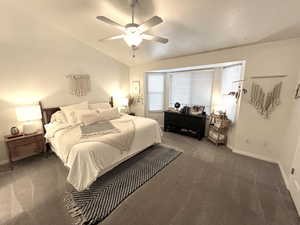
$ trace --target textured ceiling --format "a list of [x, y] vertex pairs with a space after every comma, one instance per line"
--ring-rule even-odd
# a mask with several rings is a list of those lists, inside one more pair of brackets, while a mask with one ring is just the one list
[[95, 19], [99, 15], [106, 16], [121, 24], [127, 24], [130, 20], [130, 8], [127, 0], [30, 0], [23, 1], [15, 0], [8, 0], [18, 7], [23, 9], [38, 19], [59, 29], [80, 41], [109, 55], [119, 61], [130, 66], [145, 63], [156, 60], [201, 52], [251, 43], [291, 38], [300, 37], [300, 0], [294, 0], [195, 0], [140, 0], [136, 10], [136, 19], [139, 24], [155, 15], [161, 16], [165, 22], [150, 30], [149, 33], [169, 38], [169, 43], [165, 45], [154, 42], [144, 41], [140, 46], [136, 58], [132, 60], [130, 50], [123, 40], [117, 40], [98, 43], [98, 39], [114, 35], [121, 34], [118, 30]]

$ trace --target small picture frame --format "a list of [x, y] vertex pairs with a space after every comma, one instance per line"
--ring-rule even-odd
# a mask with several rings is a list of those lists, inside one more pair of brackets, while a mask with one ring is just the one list
[[132, 81], [132, 94], [135, 96], [139, 96], [140, 94], [140, 81]]
[[300, 85], [299, 83], [296, 90], [295, 99], [296, 99], [300, 98]]

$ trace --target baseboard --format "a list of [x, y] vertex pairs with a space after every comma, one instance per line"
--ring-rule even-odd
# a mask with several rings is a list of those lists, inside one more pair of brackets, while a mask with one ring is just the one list
[[1, 162], [0, 160], [0, 165], [4, 165], [9, 163], [9, 160], [2, 160]]
[[282, 166], [280, 162], [277, 161], [270, 158], [266, 157], [253, 153], [245, 152], [246, 151], [236, 150], [231, 147], [233, 146], [227, 146], [232, 149], [233, 152], [239, 154], [251, 157], [257, 159], [273, 163], [276, 163], [279, 167], [280, 171], [287, 189], [289, 189], [289, 181], [285, 172], [284, 171]]
[[244, 151], [233, 149], [231, 148], [233, 152], [239, 154], [247, 156], [261, 160], [273, 163], [277, 163], [278, 165], [278, 162], [270, 158], [264, 156], [258, 155], [260, 154], [251, 153]]
[[230, 145], [226, 144], [227, 149], [228, 148], [233, 152], [234, 152], [233, 149], [234, 148]]
[[286, 173], [285, 173], [283, 168], [280, 162], [278, 162], [278, 165], [280, 169], [283, 179], [288, 190], [289, 188], [290, 190], [289, 185], [289, 180]]

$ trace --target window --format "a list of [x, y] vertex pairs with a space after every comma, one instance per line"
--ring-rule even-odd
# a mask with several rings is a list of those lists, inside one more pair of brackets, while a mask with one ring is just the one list
[[164, 108], [164, 74], [160, 73], [149, 73], [147, 77], [148, 100], [148, 110], [151, 111], [162, 111]]
[[180, 103], [181, 107], [186, 106], [202, 105], [205, 106], [205, 111], [209, 114], [213, 111], [212, 106], [213, 105], [215, 111], [219, 106], [221, 110], [225, 110], [227, 115], [230, 120], [234, 121], [236, 113], [236, 98], [227, 94], [238, 91], [239, 82], [233, 83], [233, 82], [241, 79], [242, 63], [224, 67], [222, 66], [211, 69], [209, 67], [206, 69], [175, 72], [148, 72], [146, 76], [146, 103], [147, 101], [146, 107], [149, 112], [159, 112], [163, 110], [168, 106], [173, 108], [176, 101]]
[[237, 65], [235, 66], [225, 67], [222, 72], [222, 83], [221, 81], [222, 86], [221, 91], [222, 100], [227, 115], [230, 120], [233, 121], [235, 120], [236, 110], [236, 100], [237, 99], [232, 96], [228, 96], [228, 93], [234, 91], [234, 92], [238, 90], [239, 83], [238, 82], [234, 83], [233, 82], [241, 79], [241, 73], [242, 65]]
[[169, 73], [170, 90], [169, 91], [169, 106], [173, 107], [176, 102], [179, 102], [182, 106], [203, 105], [206, 107], [206, 112], [210, 113], [211, 101], [212, 90], [213, 78], [213, 70], [200, 70], [198, 71], [191, 71], [183, 72]]

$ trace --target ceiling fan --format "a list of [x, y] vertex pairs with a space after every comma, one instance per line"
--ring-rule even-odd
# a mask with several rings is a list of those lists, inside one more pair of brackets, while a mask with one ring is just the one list
[[101, 21], [108, 24], [113, 26], [118, 29], [125, 33], [123, 34], [98, 40], [101, 41], [123, 39], [127, 44], [133, 51], [133, 57], [135, 57], [135, 51], [141, 43], [143, 40], [156, 41], [165, 44], [168, 42], [168, 39], [161, 37], [148, 34], [144, 33], [153, 27], [157, 25], [162, 23], [163, 21], [160, 17], [156, 16], [153, 17], [142, 24], [140, 25], [136, 24], [134, 20], [134, 9], [138, 1], [139, 0], [131, 0], [130, 4], [132, 13], [132, 18], [131, 23], [128, 24], [124, 26], [121, 25], [104, 16], [97, 16], [96, 18]]

